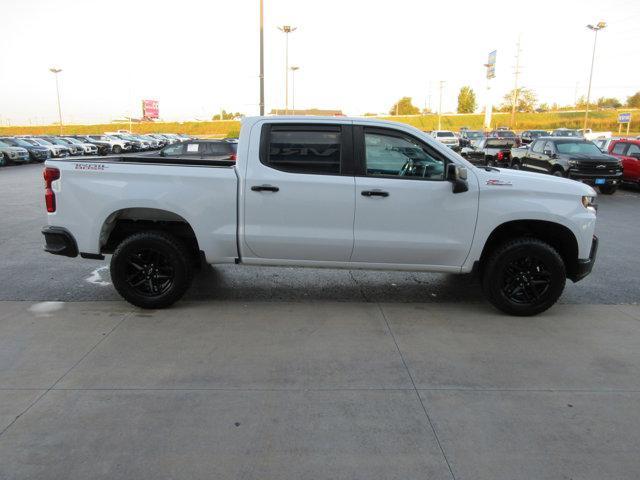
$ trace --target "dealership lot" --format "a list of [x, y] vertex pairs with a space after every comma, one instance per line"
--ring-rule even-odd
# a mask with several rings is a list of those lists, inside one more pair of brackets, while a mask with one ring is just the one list
[[628, 189], [599, 198], [598, 232], [602, 242], [594, 273], [578, 284], [568, 284], [560, 304], [536, 318], [518, 318], [501, 315], [484, 302], [475, 279], [443, 275], [283, 268], [218, 267], [203, 271], [186, 300], [165, 311], [140, 311], [119, 300], [110, 283], [106, 262], [55, 257], [42, 252], [41, 226], [45, 223], [40, 164], [0, 170], [0, 246], [0, 458], [0, 478], [368, 478], [508, 479], [607, 478], [635, 479], [640, 468], [640, 308], [639, 191]]

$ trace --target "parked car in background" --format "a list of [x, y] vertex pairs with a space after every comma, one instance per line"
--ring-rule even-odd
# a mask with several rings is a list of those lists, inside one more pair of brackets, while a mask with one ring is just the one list
[[237, 142], [232, 142], [224, 140], [191, 140], [170, 145], [163, 148], [159, 153], [161, 157], [174, 158], [217, 160], [223, 161], [227, 160], [232, 162], [236, 162], [237, 146]]
[[42, 136], [38, 139], [44, 140], [52, 144], [67, 148], [72, 156], [78, 156], [84, 154], [84, 149], [77, 145], [71, 144], [65, 141], [58, 137], [50, 136]]
[[33, 145], [21, 138], [9, 137], [1, 137], [0, 141], [11, 146], [23, 148], [27, 150], [32, 161], [42, 162], [51, 157], [51, 153], [47, 147]]
[[57, 158], [69, 156], [71, 153], [70, 149], [67, 146], [57, 145], [40, 138], [34, 137], [22, 137], [24, 141], [28, 142], [35, 146], [43, 146], [49, 149], [52, 158]]
[[521, 144], [520, 138], [518, 136], [514, 131], [503, 128], [505, 129], [500, 129], [492, 131], [487, 134], [487, 138], [491, 138], [510, 139], [514, 140], [516, 146], [520, 146]]
[[640, 139], [615, 139], [610, 142], [608, 149], [609, 154], [621, 160], [623, 168], [623, 181], [633, 184], [640, 187]]
[[145, 151], [150, 149], [150, 144], [146, 141], [138, 139], [131, 135], [115, 132], [108, 132], [104, 134], [111, 138], [117, 139], [129, 143], [131, 146], [131, 151], [136, 152]]
[[556, 129], [551, 132], [551, 136], [556, 137], [575, 137], [582, 138], [582, 136], [579, 131], [575, 129], [559, 128], [557, 129]]
[[451, 148], [455, 151], [459, 151], [460, 147], [460, 143], [458, 137], [452, 131], [442, 130], [435, 130], [430, 132], [430, 135], [435, 139], [445, 145]]
[[540, 137], [529, 146], [512, 149], [512, 168], [520, 169], [574, 179], [598, 188], [602, 194], [613, 194], [621, 183], [623, 175], [621, 161], [613, 157], [602, 153], [594, 143], [583, 138], [551, 137]]
[[469, 147], [473, 145], [477, 145], [484, 137], [484, 131], [465, 129], [467, 130], [461, 130], [459, 140], [460, 144], [460, 148]]
[[193, 140], [194, 138], [194, 137], [184, 134], [177, 134], [177, 135], [182, 141], [186, 141]]
[[604, 138], [600, 139], [597, 139], [593, 141], [596, 146], [604, 153], [608, 153], [609, 151], [609, 146], [614, 139], [610, 138]]
[[478, 145], [474, 145], [467, 147], [461, 149], [461, 155], [472, 163], [487, 166], [494, 166], [508, 168], [511, 164], [511, 149], [516, 146], [515, 139], [505, 138], [483, 138]]
[[548, 136], [550, 132], [543, 130], [527, 130], [522, 132], [520, 136], [521, 140], [521, 144], [530, 144], [534, 140], [542, 136]]
[[98, 154], [102, 156], [110, 154], [112, 151], [112, 145], [109, 141], [93, 139], [86, 135], [75, 135], [68, 138], [77, 140], [82, 143], [88, 143], [96, 146], [98, 150]]
[[580, 135], [589, 140], [594, 140], [598, 139], [611, 138], [612, 132], [608, 131], [606, 132], [602, 131], [598, 132], [595, 132], [591, 129], [579, 129], [578, 132]]
[[165, 142], [165, 145], [176, 143], [178, 140], [174, 138], [168, 136], [164, 134], [150, 134], [150, 136], [154, 138]]
[[102, 142], [108, 142], [111, 148], [113, 154], [117, 154], [129, 152], [132, 150], [132, 144], [129, 142], [118, 138], [105, 135], [89, 135], [88, 138], [94, 140]]
[[159, 140], [154, 138], [149, 135], [145, 134], [139, 134], [135, 137], [150, 143], [150, 149], [153, 150], [157, 150], [163, 147], [165, 145]]
[[0, 140], [0, 166], [4, 166], [13, 163], [26, 163], [30, 161], [30, 154], [25, 148], [13, 146]]
[[84, 143], [76, 139], [65, 137], [60, 137], [60, 140], [71, 146], [81, 149], [81, 154], [86, 155], [98, 155], [98, 150], [97, 146], [89, 143]]

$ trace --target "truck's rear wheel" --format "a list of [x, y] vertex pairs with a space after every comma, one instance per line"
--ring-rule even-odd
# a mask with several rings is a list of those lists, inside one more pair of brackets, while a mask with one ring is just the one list
[[525, 316], [535, 315], [548, 309], [555, 303], [563, 292], [566, 280], [566, 269], [562, 258], [552, 246], [538, 239], [523, 237], [506, 242], [497, 248], [489, 257], [484, 265], [482, 283], [483, 289], [488, 299], [495, 307], [504, 312], [512, 315]]
[[125, 300], [132, 304], [142, 308], [163, 308], [171, 305], [181, 298], [189, 287], [193, 276], [192, 259], [183, 243], [172, 236], [162, 232], [151, 231], [134, 234], [122, 241], [115, 251], [111, 260], [110, 269], [112, 280], [116, 289]]

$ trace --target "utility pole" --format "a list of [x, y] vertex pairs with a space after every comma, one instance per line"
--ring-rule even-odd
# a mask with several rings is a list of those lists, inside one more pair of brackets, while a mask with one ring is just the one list
[[511, 129], [515, 129], [515, 122], [516, 110], [518, 99], [519, 93], [518, 82], [520, 73], [521, 38], [519, 34], [516, 49], [516, 63], [514, 73], [514, 86], [512, 103], [511, 116], [511, 120], [510, 125]]
[[260, 0], [259, 25], [260, 23], [260, 44], [259, 48], [260, 52], [259, 75], [259, 83], [260, 81], [259, 94], [260, 98], [259, 103], [259, 110], [260, 116], [264, 116], [265, 112], [264, 85], [264, 29], [263, 0]]
[[61, 110], [61, 106], [59, 89], [58, 76], [59, 73], [62, 72], [62, 69], [54, 67], [53, 67], [48, 70], [53, 73], [54, 73], [55, 77], [57, 96], [57, 101], [59, 117], [59, 121], [60, 135], [64, 134], [63, 133], [63, 126]]
[[596, 25], [587, 24], [587, 28], [594, 31], [594, 40], [590, 74], [587, 95], [584, 122], [583, 130], [587, 129], [588, 116], [589, 112], [589, 107], [591, 88], [593, 73], [595, 57], [597, 38], [598, 31], [605, 28], [607, 24], [603, 21], [601, 21]]
[[295, 72], [301, 67], [297, 66], [292, 66], [290, 67], [292, 79], [292, 109], [294, 115], [295, 113]]
[[438, 130], [441, 130], [441, 125], [442, 105], [442, 99], [443, 89], [445, 82], [446, 81], [440, 80], [439, 83], [439, 98], [438, 119]]
[[289, 114], [288, 113], [288, 101], [289, 85], [288, 87], [289, 73], [288, 54], [289, 46], [288, 48], [289, 43], [288, 38], [290, 33], [294, 32], [298, 28], [287, 25], [277, 28], [285, 34], [285, 115]]

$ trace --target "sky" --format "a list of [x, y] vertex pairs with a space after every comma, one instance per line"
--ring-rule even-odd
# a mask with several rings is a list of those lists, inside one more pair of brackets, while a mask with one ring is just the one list
[[[513, 86], [517, 38], [521, 38], [520, 86], [534, 90], [542, 103], [572, 104], [577, 96], [586, 95], [594, 34], [585, 25], [604, 20], [608, 27], [599, 33], [591, 98], [615, 96], [623, 100], [640, 89], [640, 0], [491, 1], [363, 0], [265, 0], [265, 86], [266, 110], [284, 107], [285, 87], [284, 35], [276, 27], [282, 24], [298, 27], [289, 37], [289, 64], [301, 67], [295, 74], [295, 108], [340, 109], [351, 115], [387, 112], [399, 97], [411, 96], [415, 105], [438, 110], [440, 81], [445, 81], [442, 93], [442, 111], [455, 111], [460, 86], [469, 85], [476, 93], [480, 108], [489, 94], [496, 104]], [[141, 99], [158, 99], [161, 118], [168, 121], [206, 120], [223, 109], [248, 115], [259, 114], [259, 0], [180, 0], [1, 0], [3, 21], [0, 26], [0, 125], [48, 124], [57, 121], [56, 85], [49, 67], [63, 68], [59, 76], [63, 123], [88, 123], [141, 115]], [[496, 77], [488, 94], [484, 65], [491, 50], [497, 50]]]

